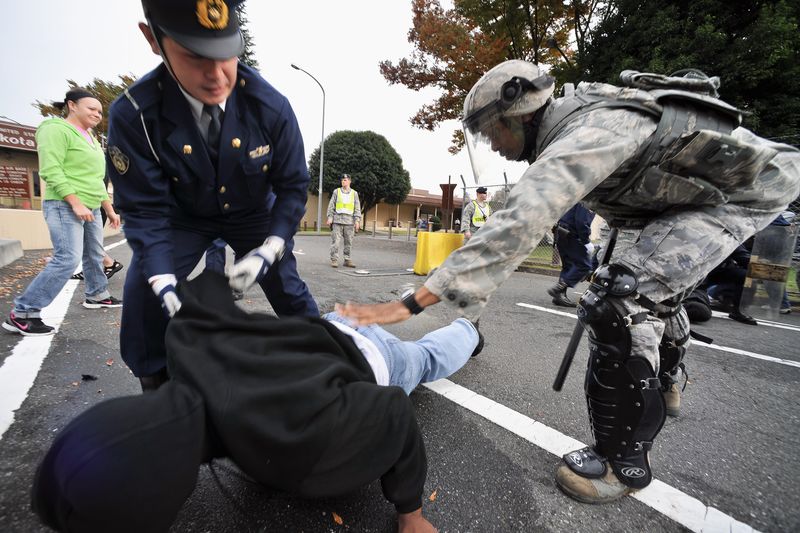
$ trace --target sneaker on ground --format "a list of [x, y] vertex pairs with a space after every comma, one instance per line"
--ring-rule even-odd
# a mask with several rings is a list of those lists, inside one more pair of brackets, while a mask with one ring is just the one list
[[120, 300], [110, 295], [108, 298], [97, 300], [87, 298], [83, 304], [84, 307], [89, 309], [110, 308], [114, 308], [121, 307], [123, 302]]
[[20, 318], [15, 316], [13, 311], [8, 318], [3, 322], [2, 327], [6, 330], [10, 332], [18, 333], [24, 336], [44, 336], [54, 334], [55, 328], [44, 324], [41, 318]]

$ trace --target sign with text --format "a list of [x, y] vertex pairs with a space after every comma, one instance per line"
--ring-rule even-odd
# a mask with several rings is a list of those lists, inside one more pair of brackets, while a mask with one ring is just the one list
[[36, 128], [2, 121], [0, 121], [0, 147], [36, 152], [35, 134]]
[[21, 198], [25, 198], [30, 199], [28, 179], [28, 169], [25, 167], [9, 166], [0, 166], [0, 197]]

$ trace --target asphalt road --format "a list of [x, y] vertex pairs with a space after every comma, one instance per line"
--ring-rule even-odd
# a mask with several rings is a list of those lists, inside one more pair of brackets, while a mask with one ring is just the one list
[[[552, 450], [568, 450], [572, 439], [591, 444], [582, 385], [587, 350], [584, 341], [562, 392], [552, 392], [551, 383], [576, 320], [552, 304], [544, 291], [555, 279], [534, 274], [516, 273], [496, 292], [480, 322], [487, 347], [447, 382], [418, 388], [412, 395], [426, 443], [429, 465], [423, 513], [443, 532], [568, 531], [572, 532], [779, 531], [800, 531], [798, 437], [798, 404], [800, 400], [800, 314], [781, 317], [782, 326], [746, 326], [718, 316], [696, 329], [713, 338], [715, 348], [694, 344], [686, 357], [689, 376], [681, 418], [668, 420], [650, 455], [657, 482], [634, 497], [604, 506], [582, 505], [564, 496], [554, 485], [553, 474], [560, 461]], [[110, 397], [139, 393], [139, 384], [120, 360], [118, 346], [119, 310], [87, 310], [80, 306], [83, 286], [71, 281], [74, 289], [65, 317], [46, 354], [21, 352], [19, 335], [0, 334], [0, 433], [0, 486], [0, 530], [12, 532], [47, 531], [29, 510], [29, 492], [34, 469], [58, 430], [84, 409]], [[378, 482], [338, 499], [304, 500], [256, 486], [225, 460], [201, 468], [198, 485], [172, 527], [172, 532], [394, 531], [394, 509], [384, 500]], [[357, 237], [353, 259], [371, 274], [358, 276], [352, 269], [332, 269], [327, 262], [328, 238], [298, 236], [295, 250], [300, 270], [323, 312], [340, 300], [381, 301], [397, 298], [404, 288], [419, 286], [425, 279], [404, 271], [414, 263], [414, 242]], [[41, 264], [42, 253], [32, 253], [0, 270], [0, 300], [9, 310], [13, 293], [23, 287]], [[389, 329], [402, 338], [416, 338], [456, 317], [442, 304]], [[269, 305], [256, 289], [249, 291], [241, 305], [255, 310]], [[131, 252], [124, 243], [110, 253], [127, 266]], [[121, 295], [125, 269], [111, 280], [112, 293]], [[43, 360], [27, 370], [17, 370], [17, 363], [36, 361]], [[81, 380], [84, 374], [98, 378], [92, 381]]]

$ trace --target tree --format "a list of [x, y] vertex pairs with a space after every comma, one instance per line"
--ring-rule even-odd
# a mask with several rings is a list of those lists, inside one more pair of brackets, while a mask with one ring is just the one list
[[725, 100], [750, 113], [745, 119], [745, 125], [764, 136], [800, 145], [800, 33], [798, 26], [800, 7], [796, 1], [778, 0], [761, 0], [750, 2], [729, 2], [725, 0], [642, 2], [635, 0], [616, 0], [617, 12], [593, 29], [591, 45], [579, 60], [586, 70], [588, 79], [617, 83], [620, 70], [631, 69], [668, 74], [680, 69], [692, 67], [721, 78], [720, 96]]
[[[83, 87], [96, 96], [102, 105], [103, 111], [103, 119], [94, 130], [98, 135], [107, 136], [108, 120], [108, 112], [110, 105], [124, 90], [135, 82], [136, 79], [132, 74], [118, 76], [120, 81], [117, 83], [96, 78], [86, 85], [80, 85], [72, 80], [66, 80], [70, 90], [79, 87]], [[51, 116], [61, 116], [62, 112], [51, 104], [45, 103], [38, 100], [32, 105], [38, 109], [42, 116], [46, 117]], [[64, 94], [57, 98], [53, 101], [63, 101]]]
[[244, 50], [239, 57], [239, 60], [246, 65], [255, 69], [259, 69], [259, 64], [255, 58], [254, 47], [254, 41], [247, 27], [248, 22], [244, 2], [236, 8], [236, 14], [245, 45]]
[[[323, 191], [331, 193], [341, 185], [340, 180], [342, 174], [348, 173], [352, 179], [352, 186], [359, 194], [362, 212], [366, 214], [371, 208], [381, 202], [392, 204], [399, 204], [403, 202], [411, 189], [409, 173], [404, 169], [401, 157], [384, 136], [371, 131], [338, 131], [328, 136], [325, 141], [324, 169], [323, 174]], [[309, 171], [312, 176], [319, 176], [319, 148], [312, 153], [309, 162]], [[317, 194], [317, 182], [313, 179], [309, 186], [309, 191], [313, 194]]]
[[[400, 83], [413, 90], [429, 87], [439, 88], [444, 92], [434, 103], [423, 106], [411, 120], [412, 125], [433, 131], [442, 121], [460, 118], [465, 96], [482, 74], [497, 64], [508, 59], [522, 59], [533, 62], [559, 66], [560, 81], [573, 81], [578, 77], [569, 40], [574, 34], [580, 51], [586, 44], [588, 28], [596, 22], [595, 15], [603, 19], [612, 11], [611, 2], [596, 0], [552, 0], [542, 1], [520, 0], [455, 0], [453, 9], [444, 10], [438, 0], [412, 0], [413, 26], [407, 37], [414, 47], [411, 58], [405, 58], [393, 63], [387, 60], [380, 63], [380, 71], [390, 84]], [[464, 145], [461, 130], [454, 132], [451, 152], [455, 153]]]
[[[408, 35], [408, 40], [416, 47], [410, 58], [402, 58], [395, 64], [387, 60], [380, 63], [380, 71], [390, 84], [401, 84], [415, 91], [428, 87], [442, 89], [442, 94], [434, 103], [425, 105], [409, 121], [421, 129], [433, 130], [443, 121], [459, 118], [465, 95], [484, 72], [505, 58], [508, 41], [481, 32], [476, 23], [454, 10], [444, 10], [438, 0], [412, 0], [413, 26]], [[455, 147], [451, 152], [456, 152], [463, 144], [463, 135], [458, 131], [452, 136]]]

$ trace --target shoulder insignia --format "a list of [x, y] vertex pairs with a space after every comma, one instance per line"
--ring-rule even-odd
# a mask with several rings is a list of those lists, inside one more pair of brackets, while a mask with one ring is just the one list
[[265, 146], [260, 146], [249, 152], [249, 158], [254, 159], [267, 155], [270, 151], [270, 145], [263, 145]]
[[109, 156], [115, 168], [120, 175], [124, 175], [128, 171], [130, 162], [129, 157], [124, 154], [117, 146], [110, 146], [108, 150]]

